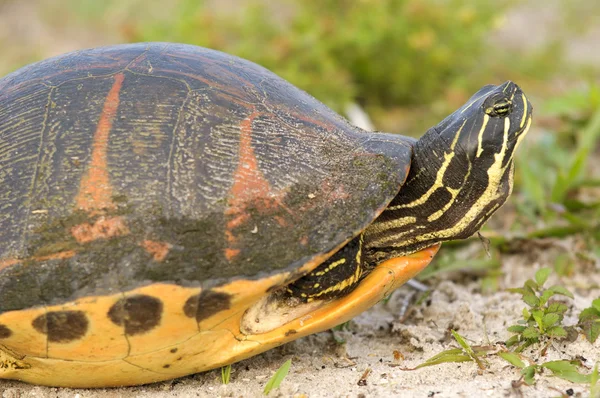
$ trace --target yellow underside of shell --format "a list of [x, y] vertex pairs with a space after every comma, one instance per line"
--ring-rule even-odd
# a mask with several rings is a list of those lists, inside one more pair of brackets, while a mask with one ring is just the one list
[[[208, 370], [239, 361], [301, 337], [329, 329], [354, 317], [369, 308], [418, 273], [429, 263], [440, 246], [436, 245], [412, 255], [386, 261], [375, 268], [352, 293], [333, 301], [327, 302], [312, 312], [263, 334], [245, 335], [240, 330], [240, 321], [246, 309], [265, 295], [270, 288], [284, 284], [289, 274], [283, 274], [256, 281], [240, 280], [212, 290], [229, 294], [232, 298], [230, 309], [221, 311], [198, 323], [183, 312], [184, 304], [189, 297], [200, 292], [200, 288], [188, 288], [166, 284], [155, 284], [127, 292], [125, 296], [139, 294], [162, 298], [164, 309], [160, 324], [150, 331], [137, 335], [125, 335], [123, 329], [105, 318], [109, 309], [122, 295], [87, 297], [64, 305], [10, 312], [0, 315], [0, 324], [9, 326], [14, 331], [10, 337], [0, 340], [0, 378], [15, 379], [42, 385], [73, 387], [99, 387], [137, 385], [165, 380]], [[88, 315], [89, 329], [81, 339], [67, 343], [49, 343], [44, 335], [35, 330], [32, 325], [33, 319], [49, 311], [73, 311], [83, 311]], [[329, 253], [302, 267], [311, 269], [328, 257]]]

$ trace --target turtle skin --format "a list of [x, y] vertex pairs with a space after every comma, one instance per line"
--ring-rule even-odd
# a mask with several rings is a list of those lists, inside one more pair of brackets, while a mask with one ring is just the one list
[[313, 270], [372, 222], [400, 190], [409, 170], [414, 140], [396, 135], [366, 132], [355, 127], [309, 95], [254, 63], [223, 53], [194, 46], [163, 43], [142, 43], [78, 51], [27, 66], [0, 80], [0, 352], [0, 377], [56, 386], [89, 387], [142, 384], [205, 370], [240, 360], [302, 336], [332, 327], [363, 311], [428, 264], [438, 246], [381, 265], [350, 294], [315, 310], [310, 321], [296, 320], [262, 335], [248, 335], [239, 329], [240, 318], [253, 303]]

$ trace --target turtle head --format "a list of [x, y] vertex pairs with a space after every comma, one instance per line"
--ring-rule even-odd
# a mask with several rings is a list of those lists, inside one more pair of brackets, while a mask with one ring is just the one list
[[[498, 86], [488, 85], [483, 87], [476, 93], [460, 108], [426, 133], [420, 140], [420, 146], [424, 146], [425, 151], [438, 149], [448, 153], [455, 153], [458, 157], [463, 159], [462, 163], [473, 168], [489, 170], [498, 161], [501, 168], [512, 161], [514, 152], [530, 127], [532, 107], [527, 98], [519, 87], [511, 81]], [[453, 171], [451, 175], [459, 179], [461, 174]]]
[[479, 90], [463, 106], [426, 132], [415, 144], [410, 172], [406, 182], [389, 206], [366, 231], [366, 246], [383, 258], [411, 253], [441, 241], [470, 237], [504, 203], [512, 191], [514, 153], [531, 125], [532, 108], [527, 98], [517, 85], [510, 81], [498, 86], [488, 85]]

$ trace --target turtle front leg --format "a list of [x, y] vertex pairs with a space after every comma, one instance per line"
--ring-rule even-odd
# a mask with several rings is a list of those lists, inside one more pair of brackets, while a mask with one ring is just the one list
[[358, 284], [361, 279], [367, 274], [369, 270], [363, 258], [363, 234], [360, 234], [342, 248], [326, 261], [320, 265], [311, 272], [287, 286], [286, 291], [289, 298], [295, 298], [303, 302], [310, 302], [316, 300], [325, 300], [334, 299], [345, 295], [351, 292]]

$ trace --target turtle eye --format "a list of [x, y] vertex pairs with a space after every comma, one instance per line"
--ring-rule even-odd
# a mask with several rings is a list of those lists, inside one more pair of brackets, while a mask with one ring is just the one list
[[512, 107], [512, 103], [510, 99], [502, 95], [500, 97], [496, 96], [492, 96], [485, 101], [483, 106], [486, 114], [492, 117], [504, 117], [511, 113]]

